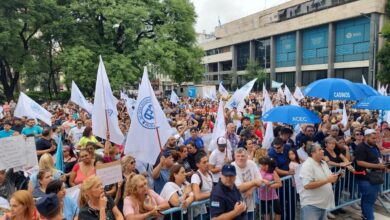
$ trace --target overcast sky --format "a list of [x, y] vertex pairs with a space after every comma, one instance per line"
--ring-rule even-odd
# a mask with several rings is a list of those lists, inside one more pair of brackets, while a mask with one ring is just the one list
[[271, 7], [289, 1], [287, 0], [191, 0], [194, 4], [196, 12], [198, 16], [197, 23], [195, 27], [196, 31], [200, 33], [204, 30], [209, 33], [214, 31], [215, 26], [218, 26], [218, 17], [222, 24], [232, 21], [237, 19]]

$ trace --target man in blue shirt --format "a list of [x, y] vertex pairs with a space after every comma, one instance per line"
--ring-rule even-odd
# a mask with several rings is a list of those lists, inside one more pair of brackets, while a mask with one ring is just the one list
[[22, 133], [23, 135], [27, 136], [31, 136], [38, 137], [42, 134], [42, 130], [43, 130], [40, 126], [36, 125], [35, 124], [35, 120], [32, 118], [28, 118], [26, 122], [26, 127], [23, 128]]
[[[275, 170], [281, 177], [294, 174], [294, 172], [289, 170], [289, 163], [288, 152], [293, 147], [289, 144], [286, 144], [280, 137], [276, 137], [272, 143], [272, 147], [268, 150], [268, 154], [270, 158], [274, 159], [276, 161], [277, 167]], [[282, 219], [294, 219], [295, 213], [295, 191], [293, 187], [292, 188], [292, 183], [291, 179], [287, 180], [283, 187], [278, 189], [278, 193], [281, 202], [284, 202], [283, 208], [285, 209], [282, 216]]]
[[212, 189], [210, 199], [210, 206], [211, 218], [214, 220], [222, 220], [226, 219], [241, 220], [247, 220], [246, 206], [244, 202], [240, 192], [235, 184], [236, 174], [236, 169], [234, 165], [227, 164], [222, 167], [222, 175], [219, 181]]
[[184, 145], [186, 145], [190, 143], [191, 142], [195, 143], [195, 144], [198, 149], [198, 150], [202, 150], [204, 145], [204, 143], [202, 139], [198, 136], [198, 129], [195, 127], [194, 127], [190, 129], [191, 137], [186, 140], [185, 139]]
[[12, 125], [10, 121], [5, 121], [4, 124], [4, 130], [1, 130], [0, 133], [0, 138], [4, 138], [9, 137], [14, 135], [18, 135], [19, 133], [14, 131], [14, 130], [11, 129]]

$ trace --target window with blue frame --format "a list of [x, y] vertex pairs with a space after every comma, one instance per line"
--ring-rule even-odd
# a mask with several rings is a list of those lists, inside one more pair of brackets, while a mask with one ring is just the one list
[[302, 74], [302, 86], [304, 86], [308, 85], [313, 82], [317, 80], [327, 78], [327, 71], [325, 70], [316, 70], [314, 71], [303, 71]]
[[296, 62], [296, 34], [297, 33], [293, 32], [288, 34], [282, 35], [276, 37], [276, 67], [282, 67], [295, 66]]
[[370, 20], [364, 17], [357, 18], [339, 22], [336, 25], [336, 37], [335, 62], [348, 62], [353, 61], [368, 60], [369, 56], [370, 36]]
[[237, 51], [237, 69], [238, 71], [245, 70], [247, 63], [249, 59], [249, 42], [245, 42], [247, 43], [238, 44], [236, 47]]
[[302, 36], [302, 64], [304, 65], [323, 64], [327, 64], [328, 54], [328, 26], [323, 26], [309, 29], [303, 31]]

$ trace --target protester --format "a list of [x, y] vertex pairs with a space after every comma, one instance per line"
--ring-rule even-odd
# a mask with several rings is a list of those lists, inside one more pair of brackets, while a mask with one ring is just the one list
[[99, 142], [98, 141], [95, 136], [94, 136], [92, 131], [92, 127], [85, 127], [84, 132], [83, 130], [83, 135], [80, 140], [78, 144], [77, 145], [77, 149], [85, 148], [87, 144], [87, 143], [91, 142], [95, 144], [97, 146], [101, 148], [104, 148], [104, 146]]
[[306, 147], [309, 157], [302, 165], [300, 173], [300, 177], [303, 185], [303, 189], [300, 194], [301, 206], [300, 220], [312, 219], [327, 220], [326, 209], [334, 208], [335, 205], [334, 200], [334, 196], [331, 183], [338, 181], [339, 174], [333, 174], [326, 163], [327, 162], [323, 162], [324, 152], [319, 144], [313, 144]]
[[8, 120], [3, 123], [4, 129], [0, 131], [0, 138], [4, 138], [12, 136], [19, 135], [19, 132], [16, 131], [11, 129], [12, 125], [11, 121]]
[[[162, 198], [168, 201], [171, 207], [181, 207], [186, 217], [186, 212], [187, 208], [189, 207], [194, 200], [194, 195], [192, 191], [191, 186], [186, 180], [185, 175], [185, 168], [180, 165], [174, 165], [170, 170], [169, 180], [164, 186], [160, 194]], [[181, 213], [174, 213], [173, 216], [174, 219], [180, 218]], [[169, 219], [169, 216], [166, 217]]]
[[4, 198], [7, 200], [9, 200], [11, 196], [14, 192], [16, 190], [15, 185], [8, 176], [6, 172], [6, 170], [0, 170], [0, 197]]
[[232, 160], [232, 154], [231, 152], [227, 150], [227, 141], [224, 137], [220, 137], [216, 140], [218, 148], [214, 150], [213, 151], [210, 155], [209, 162], [209, 169], [213, 176], [213, 179], [214, 183], [217, 183], [221, 175], [221, 171], [223, 166], [226, 164], [230, 163]]
[[84, 181], [81, 186], [79, 205], [80, 209], [78, 217], [81, 220], [90, 220], [107, 219], [124, 220], [123, 216], [115, 204], [112, 198], [106, 195], [105, 196], [103, 185], [99, 177], [95, 176], [91, 176]]
[[36, 207], [39, 212], [40, 215], [40, 219], [52, 220], [56, 220], [63, 219], [63, 215], [61, 209], [61, 207], [58, 196], [54, 193], [51, 193], [39, 199], [36, 203]]
[[85, 149], [81, 149], [83, 150], [80, 150], [80, 159], [79, 161], [73, 168], [69, 178], [69, 182], [70, 186], [73, 186], [81, 184], [86, 179], [91, 176], [95, 175], [95, 168], [93, 162], [91, 158], [91, 154]]
[[373, 129], [366, 129], [364, 133], [365, 140], [356, 147], [355, 153], [356, 167], [356, 171], [364, 171], [368, 174], [364, 175], [357, 175], [357, 182], [361, 196], [361, 207], [363, 216], [365, 219], [372, 220], [374, 219], [374, 204], [377, 198], [380, 188], [382, 182], [383, 184], [383, 170], [386, 170], [386, 165], [380, 161], [382, 161], [381, 157], [381, 153], [379, 149], [376, 144], [377, 140], [376, 131]]
[[16, 220], [25, 220], [29, 219], [34, 220], [39, 220], [39, 215], [35, 207], [34, 201], [32, 195], [29, 191], [25, 190], [19, 190], [12, 194], [10, 201], [10, 212], [6, 212], [4, 216], [0, 218], [2, 220], [7, 220], [11, 219]]
[[38, 185], [35, 187], [33, 192], [32, 193], [33, 197], [36, 198], [44, 197], [45, 195], [46, 188], [47, 186], [53, 178], [52, 173], [52, 171], [48, 169], [42, 169], [41, 171], [40, 169], [37, 175]]
[[217, 184], [212, 188], [210, 199], [210, 212], [212, 220], [223, 220], [228, 219], [243, 220], [247, 219], [246, 206], [245, 202], [242, 201], [242, 197], [240, 192], [235, 184], [236, 175], [236, 170], [235, 166], [231, 165], [224, 165], [222, 168], [221, 177]]
[[164, 152], [164, 155], [160, 158], [160, 162], [159, 163], [153, 170], [152, 176], [154, 180], [154, 191], [159, 194], [162, 190], [164, 186], [169, 180], [170, 170], [174, 164], [172, 154], [172, 152], [168, 150]]
[[[66, 189], [65, 185], [62, 181], [58, 180], [53, 180], [47, 185], [45, 193], [48, 195], [53, 194], [57, 195], [59, 206], [61, 211], [63, 215], [63, 218], [67, 220], [72, 220], [77, 219], [79, 209], [76, 201], [75, 201], [66, 195]], [[41, 211], [38, 212], [42, 215]]]
[[133, 173], [129, 176], [128, 181], [126, 184], [123, 212], [126, 220], [137, 219], [146, 219], [150, 217], [162, 217], [161, 211], [169, 208], [168, 202], [152, 190], [148, 188], [147, 181], [145, 177], [141, 175], [137, 175]]

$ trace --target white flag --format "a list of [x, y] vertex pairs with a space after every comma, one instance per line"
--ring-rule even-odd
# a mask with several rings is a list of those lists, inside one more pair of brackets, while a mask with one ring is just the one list
[[24, 116], [29, 117], [36, 119], [39, 119], [44, 122], [48, 125], [50, 126], [52, 125], [51, 120], [52, 114], [45, 109], [29, 97], [22, 92], [21, 92], [15, 109], [14, 116], [18, 117], [20, 118]]
[[119, 127], [118, 120], [118, 113], [116, 105], [116, 101], [113, 96], [109, 81], [102, 58], [99, 55], [99, 65], [97, 75], [95, 92], [93, 109], [92, 120], [92, 127], [94, 135], [104, 139], [106, 138], [106, 132], [109, 131], [110, 137], [110, 141], [118, 144], [122, 144], [124, 137]]
[[263, 99], [265, 99], [265, 96], [268, 95], [269, 97], [268, 90], [267, 92], [266, 87], [264, 83], [263, 84], [263, 88], [262, 92], [263, 96]]
[[277, 94], [279, 98], [279, 99], [284, 101], [285, 95], [281, 87], [277, 88]]
[[272, 79], [271, 88], [280, 88], [283, 84], [284, 83], [280, 83], [276, 81], [274, 81]]
[[225, 117], [224, 112], [224, 104], [222, 100], [222, 98], [219, 103], [219, 104], [216, 121], [215, 120], [215, 124], [212, 135], [212, 140], [216, 140], [220, 137], [225, 135], [226, 131]]
[[273, 127], [272, 122], [267, 122], [266, 125], [267, 125], [264, 137], [262, 144], [262, 148], [266, 149], [270, 148], [274, 139]]
[[161, 150], [160, 147], [157, 132], [159, 133], [160, 142], [163, 147], [171, 134], [171, 128], [165, 115], [161, 108], [157, 99], [156, 98], [150, 83], [146, 67], [145, 66], [141, 84], [140, 85], [133, 119], [129, 129], [127, 140], [125, 147], [125, 155], [129, 154], [143, 162], [154, 164]]
[[229, 95], [228, 91], [225, 89], [222, 83], [223, 82], [220, 82], [218, 92], [219, 92], [221, 96], [226, 97]]
[[174, 90], [171, 91], [170, 102], [176, 104], [177, 105], [180, 101], [180, 99], [174, 91]]
[[348, 122], [348, 118], [345, 105], [344, 103], [343, 109], [343, 113], [341, 123], [344, 127], [344, 128], [346, 127]]
[[76, 84], [72, 79], [71, 97], [71, 101], [87, 111], [88, 113], [92, 114], [93, 105], [85, 99], [85, 98]]
[[262, 115], [263, 115], [267, 112], [273, 108], [273, 105], [268, 93], [266, 89], [265, 88], [264, 86], [263, 89], [263, 95], [264, 99], [262, 109]]
[[305, 98], [304, 97], [304, 96], [300, 88], [297, 86], [296, 88], [293, 96], [299, 101]]
[[291, 92], [286, 84], [284, 90], [284, 95], [286, 96], [286, 100], [289, 104], [293, 98], [294, 99], [292, 94], [291, 93]]
[[367, 84], [365, 80], [364, 75], [362, 75], [362, 82], [364, 85], [368, 85]]
[[299, 104], [293, 96], [291, 96], [291, 100], [290, 104], [296, 106], [301, 106]]
[[126, 105], [126, 107], [128, 111], [128, 113], [130, 117], [131, 118], [133, 114], [135, 105], [136, 104], [136, 100], [128, 97], [125, 93], [121, 92], [120, 94], [120, 98], [124, 100]]
[[234, 93], [233, 95], [228, 101], [225, 106], [227, 108], [231, 109], [234, 107], [236, 107], [237, 108], [241, 102], [245, 100], [245, 99], [249, 94], [252, 89], [254, 84], [257, 79], [254, 79], [246, 84], [241, 88]]

